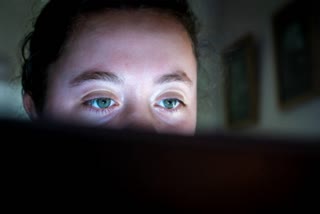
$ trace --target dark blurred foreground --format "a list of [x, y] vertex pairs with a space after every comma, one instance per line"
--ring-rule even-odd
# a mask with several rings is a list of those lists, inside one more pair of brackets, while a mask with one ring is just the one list
[[317, 213], [320, 209], [319, 201], [320, 142], [315, 140], [266, 137], [235, 136], [220, 134], [190, 137], [151, 134], [126, 131], [101, 130], [52, 124], [11, 121], [0, 121], [1, 136], [2, 178], [1, 192], [3, 205], [13, 211], [90, 211], [100, 210], [104, 213], [180, 213], [281, 213], [295, 211], [306, 213]]

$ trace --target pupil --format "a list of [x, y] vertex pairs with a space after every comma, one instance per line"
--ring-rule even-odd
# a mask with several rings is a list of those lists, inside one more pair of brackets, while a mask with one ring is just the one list
[[165, 100], [165, 106], [169, 109], [170, 109], [174, 108], [175, 102], [175, 100], [168, 99], [170, 100]]
[[109, 107], [110, 103], [110, 99], [99, 99], [98, 102], [98, 106], [101, 108], [105, 108]]

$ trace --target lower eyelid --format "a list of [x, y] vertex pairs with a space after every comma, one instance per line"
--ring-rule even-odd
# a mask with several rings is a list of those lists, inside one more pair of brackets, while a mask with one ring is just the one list
[[[108, 117], [112, 115], [113, 115], [114, 112], [117, 111], [117, 106], [112, 106], [108, 108], [104, 109], [100, 109], [88, 106], [83, 106], [83, 109], [87, 112], [89, 113], [85, 113], [91, 115], [94, 119], [95, 115], [96, 117]], [[94, 115], [92, 115], [93, 113]]]

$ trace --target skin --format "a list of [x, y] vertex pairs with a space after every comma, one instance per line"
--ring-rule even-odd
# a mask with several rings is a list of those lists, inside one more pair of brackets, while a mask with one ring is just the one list
[[[48, 95], [44, 107], [44, 117], [117, 129], [128, 128], [166, 133], [193, 135], [196, 127], [197, 97], [197, 62], [193, 51], [191, 39], [182, 24], [173, 17], [150, 10], [142, 9], [134, 11], [109, 11], [102, 14], [83, 17], [67, 42], [62, 54], [56, 62], [49, 67]], [[30, 97], [25, 97], [25, 106], [28, 112], [38, 118], [30, 102]]]

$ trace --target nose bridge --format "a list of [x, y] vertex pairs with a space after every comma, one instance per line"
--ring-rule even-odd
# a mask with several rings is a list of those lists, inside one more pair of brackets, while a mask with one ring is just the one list
[[126, 115], [124, 124], [124, 128], [139, 130], [156, 131], [155, 129], [155, 125], [153, 116], [150, 108], [148, 104], [144, 99], [135, 98], [133, 102], [129, 103], [126, 109]]
[[125, 126], [125, 128], [138, 130], [155, 131], [156, 131], [155, 128], [152, 115], [151, 114], [149, 110], [144, 109], [140, 108], [142, 109], [136, 109], [128, 114], [127, 116], [127, 120]]

